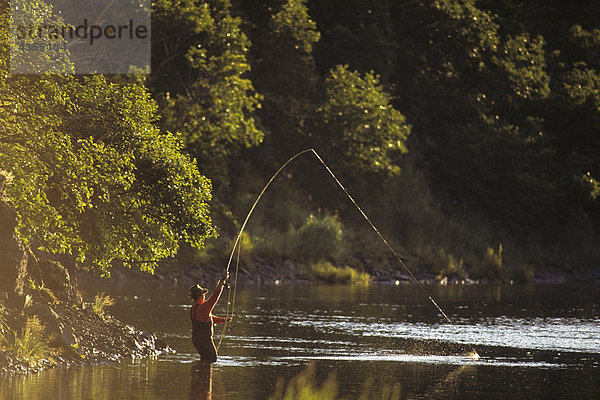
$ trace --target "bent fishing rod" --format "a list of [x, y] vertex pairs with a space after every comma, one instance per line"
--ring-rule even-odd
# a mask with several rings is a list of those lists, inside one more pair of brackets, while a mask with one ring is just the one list
[[[241, 239], [246, 226], [251, 216], [267, 189], [276, 178], [289, 164], [302, 155], [308, 153], [312, 153], [317, 159], [367, 222], [399, 263], [409, 275], [444, 318], [449, 324], [453, 325], [452, 321], [433, 298], [427, 291], [424, 286], [415, 276], [411, 270], [397, 253], [362, 209], [337, 177], [316, 151], [315, 149], [309, 148], [299, 152], [286, 161], [274, 174], [269, 180], [263, 188], [250, 209], [237, 235], [227, 264], [226, 271], [229, 272], [230, 266], [237, 248], [237, 258], [233, 294], [233, 300], [231, 306], [231, 317], [233, 317], [237, 284], [237, 279], [241, 249]], [[224, 327], [219, 345], [219, 348], [223, 338], [226, 327]], [[228, 312], [230, 303], [228, 295]], [[476, 356], [478, 354], [473, 348], [473, 352]]]
[[[262, 197], [270, 185], [283, 170], [294, 160], [303, 154], [310, 152], [317, 153], [312, 149], [306, 149], [293, 156], [280, 167], [273, 175], [265, 185], [257, 197], [247, 215], [234, 242], [232, 250], [230, 254], [226, 268], [226, 272], [229, 272], [233, 257], [237, 248], [237, 257], [233, 288], [233, 295], [231, 295], [231, 289], [228, 293], [226, 316], [233, 318], [237, 289], [237, 282], [241, 249], [241, 239], [246, 226], [251, 216]], [[217, 347], [219, 349], [224, 338], [225, 333], [228, 327], [228, 323], [226, 323], [223, 328], [221, 333], [221, 337]]]

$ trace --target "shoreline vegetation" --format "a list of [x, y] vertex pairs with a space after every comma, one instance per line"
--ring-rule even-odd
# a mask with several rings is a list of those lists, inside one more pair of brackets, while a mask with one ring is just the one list
[[[414, 279], [400, 265], [388, 264], [381, 267], [365, 266], [358, 268], [347, 265], [338, 266], [329, 261], [320, 261], [310, 264], [296, 263], [288, 258], [276, 263], [267, 263], [264, 259], [256, 258], [249, 264], [241, 260], [238, 270], [238, 283], [247, 284], [299, 284], [386, 285], [415, 284]], [[411, 266], [409, 261], [404, 260], [418, 282], [428, 285], [467, 284], [554, 284], [579, 282], [600, 283], [600, 267], [576, 269], [560, 267], [544, 268], [527, 275], [527, 279], [515, 279], [510, 275], [503, 277], [474, 279], [464, 272], [455, 274], [451, 268], [441, 269], [442, 273], [436, 273]], [[131, 279], [152, 281], [186, 286], [198, 283], [210, 285], [217, 281], [228, 263], [225, 258], [222, 263], [206, 265], [178, 259], [162, 263], [151, 275], [133, 269], [123, 268], [115, 268], [108, 280], [116, 283], [125, 282]], [[230, 269], [230, 282], [233, 282], [236, 265], [234, 256]], [[82, 272], [88, 280], [104, 279], [87, 272]]]
[[97, 294], [93, 302], [82, 302], [80, 294], [78, 303], [57, 299], [51, 290], [44, 288], [33, 288], [25, 298], [25, 302], [21, 308], [6, 307], [4, 299], [0, 301], [0, 376], [6, 375], [35, 373], [49, 368], [73, 366], [87, 366], [121, 362], [138, 358], [157, 356], [173, 352], [166, 341], [151, 333], [137, 330], [134, 326], [124, 324], [110, 316], [107, 308], [115, 304], [110, 296], [103, 293]]

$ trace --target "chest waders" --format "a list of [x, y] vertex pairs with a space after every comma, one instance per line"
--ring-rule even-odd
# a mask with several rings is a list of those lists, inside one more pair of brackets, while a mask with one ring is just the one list
[[213, 363], [217, 361], [217, 354], [214, 342], [213, 341], [213, 326], [212, 321], [206, 322], [199, 321], [195, 319], [196, 310], [198, 306], [197, 304], [191, 311], [192, 331], [192, 341], [200, 356], [202, 361]]

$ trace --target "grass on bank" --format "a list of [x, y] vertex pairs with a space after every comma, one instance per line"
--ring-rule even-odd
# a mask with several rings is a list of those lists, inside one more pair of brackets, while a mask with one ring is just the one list
[[1, 321], [0, 332], [0, 347], [18, 359], [29, 362], [32, 365], [36, 365], [42, 360], [46, 359], [52, 355], [52, 349], [50, 345], [50, 339], [45, 336], [43, 327], [39, 319], [35, 316], [27, 319], [22, 329], [18, 332], [11, 329], [6, 325], [5, 321]]
[[304, 371], [295, 377], [285, 387], [284, 379], [280, 377], [277, 381], [275, 392], [268, 400], [310, 400], [314, 399], [325, 400], [335, 400], [338, 392], [338, 386], [334, 374], [330, 375], [320, 386], [317, 381], [315, 364], [310, 363]]
[[372, 278], [368, 273], [358, 271], [351, 267], [337, 267], [326, 261], [321, 261], [312, 265], [311, 270], [313, 276], [320, 280], [333, 284], [369, 285]]
[[8, 326], [7, 324], [6, 311], [3, 303], [1, 301], [0, 303], [0, 333], [3, 333]]

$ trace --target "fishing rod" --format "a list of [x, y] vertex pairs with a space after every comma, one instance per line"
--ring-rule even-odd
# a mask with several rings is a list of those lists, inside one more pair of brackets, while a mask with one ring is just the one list
[[[236, 248], [240, 242], [245, 228], [248, 222], [258, 203], [270, 185], [275, 179], [285, 168], [289, 164], [294, 160], [303, 154], [310, 152], [313, 152], [316, 156], [316, 152], [312, 149], [306, 149], [296, 154], [283, 164], [268, 181], [256, 199], [246, 217], [235, 240], [231, 254], [230, 254], [227, 266], [226, 271], [229, 271], [230, 267], [233, 257]], [[238, 254], [239, 257], [239, 251]]]
[[[362, 209], [337, 177], [317, 152], [312, 147], [299, 152], [293, 156], [281, 166], [269, 180], [255, 200], [242, 225], [234, 243], [228, 262], [226, 270], [228, 273], [235, 252], [237, 247], [237, 257], [233, 295], [233, 301], [231, 305], [231, 317], [233, 317], [237, 284], [237, 279], [241, 249], [241, 239], [245, 228], [251, 216], [262, 197], [270, 185], [281, 172], [293, 161], [300, 156], [307, 153], [312, 153], [322, 165], [340, 188], [346, 195], [374, 231], [394, 256], [398, 262], [418, 285], [427, 298], [428, 298], [449, 324], [453, 325], [452, 321], [433, 298], [427, 291], [424, 286], [415, 276], [410, 269], [397, 253]], [[479, 357], [475, 349], [470, 353], [472, 357]], [[222, 331], [219, 348], [223, 339], [226, 325]], [[229, 310], [229, 294], [228, 296], [228, 312]]]
[[[251, 216], [262, 197], [270, 185], [276, 178], [290, 163], [303, 154], [315, 151], [312, 149], [306, 149], [293, 156], [280, 167], [273, 175], [265, 185], [255, 200], [244, 221], [234, 242], [232, 250], [230, 254], [226, 268], [228, 273], [237, 247], [237, 256], [236, 267], [234, 276], [233, 295], [231, 295], [231, 289], [228, 293], [226, 317], [233, 318], [237, 288], [237, 284], [239, 265], [241, 250], [241, 241], [244, 230]], [[221, 332], [221, 337], [217, 346], [219, 350], [229, 324], [230, 323], [226, 322]], [[231, 314], [228, 313], [231, 307]]]

